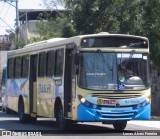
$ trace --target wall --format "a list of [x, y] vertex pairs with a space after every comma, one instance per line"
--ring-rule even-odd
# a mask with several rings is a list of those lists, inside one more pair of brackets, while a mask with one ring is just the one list
[[23, 40], [24, 40], [24, 41], [27, 45], [28, 41], [29, 40], [33, 37], [40, 37], [38, 31], [36, 24], [36, 21], [28, 21], [28, 22], [24, 24], [19, 27], [19, 38]]
[[151, 72], [151, 90], [152, 104], [152, 115], [155, 116], [160, 116], [160, 71], [153, 66], [152, 65], [150, 70]]
[[6, 66], [7, 56], [7, 51], [0, 51], [0, 82], [1, 84], [2, 75], [2, 71], [5, 64]]

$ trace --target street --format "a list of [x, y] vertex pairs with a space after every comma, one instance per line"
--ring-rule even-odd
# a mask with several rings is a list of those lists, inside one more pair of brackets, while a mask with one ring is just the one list
[[145, 134], [145, 136], [154, 136], [160, 135], [160, 121], [152, 121], [154, 120], [148, 121], [129, 121], [127, 126], [125, 130], [120, 132], [118, 131], [113, 130], [113, 126], [111, 125], [106, 125], [99, 123], [80, 123], [72, 125], [67, 131], [62, 131], [57, 128], [56, 129], [55, 122], [48, 118], [38, 118], [37, 122], [34, 124], [23, 124], [19, 122], [19, 119], [17, 115], [15, 114], [7, 114], [4, 112], [0, 112], [0, 130], [4, 130], [11, 131], [13, 130], [17, 132], [19, 131], [24, 132], [24, 131], [31, 132], [31, 131], [38, 132], [42, 132], [42, 135], [47, 136], [58, 135], [56, 136], [65, 135], [74, 135], [78, 136], [79, 135], [83, 136], [87, 135], [92, 136], [128, 136], [137, 135], [144, 136], [143, 134]]

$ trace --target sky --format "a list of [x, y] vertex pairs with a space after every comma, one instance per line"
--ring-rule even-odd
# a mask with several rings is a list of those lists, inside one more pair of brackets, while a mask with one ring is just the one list
[[[15, 7], [14, 7], [9, 4], [5, 2], [3, 1], [5, 0], [0, 0], [0, 35], [3, 35], [8, 34], [5, 30], [10, 28], [15, 29], [15, 23], [16, 15], [16, 11]], [[44, 9], [45, 7], [43, 5], [43, 0], [18, 0], [18, 9]], [[15, 6], [15, 2], [10, 3]], [[11, 0], [6, 0], [9, 1], [13, 1]], [[3, 21], [1, 20], [2, 18], [3, 20]], [[16, 0], [12, 0], [14, 1]], [[5, 22], [7, 23], [4, 23]]]

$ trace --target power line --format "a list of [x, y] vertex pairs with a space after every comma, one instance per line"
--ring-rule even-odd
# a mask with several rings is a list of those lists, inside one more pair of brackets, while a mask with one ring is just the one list
[[[7, 15], [10, 7], [10, 4], [4, 16], [3, 17], [4, 20]], [[2, 24], [1, 22], [0, 27]]]
[[9, 25], [0, 17], [0, 18], [2, 21], [3, 22], [13, 31], [15, 32], [15, 30]]
[[[0, 28], [5, 28], [9, 26], [1, 25]], [[13, 27], [15, 26], [11, 26], [9, 27]]]
[[[20, 0], [0, 0], [1, 1], [5, 2], [9, 4], [14, 7], [16, 10], [16, 29], [18, 30], [19, 24], [19, 19], [18, 6], [18, 1]], [[12, 26], [10, 26], [0, 17], [1, 20], [9, 27], [10, 27], [11, 30], [15, 32], [11, 27]], [[18, 31], [16, 33], [17, 35], [17, 41], [18, 39]], [[11, 3], [14, 2], [15, 2], [15, 6], [12, 4]], [[9, 2], [10, 2], [10, 3], [9, 3]]]
[[0, 16], [2, 12], [5, 4], [4, 2], [1, 10], [0, 12]]
[[0, 12], [0, 16], [2, 12], [5, 4], [5, 2], [4, 2]]
[[0, 0], [0, 1], [7, 2], [7, 1], [14, 2], [19, 1], [17, 0]]
[[6, 16], [7, 16], [10, 6], [10, 4], [6, 12], [4, 17], [3, 18], [4, 20]]

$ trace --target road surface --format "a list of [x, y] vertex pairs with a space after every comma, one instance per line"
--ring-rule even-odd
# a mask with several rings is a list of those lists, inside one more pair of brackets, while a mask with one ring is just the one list
[[136, 135], [138, 136], [145, 137], [145, 139], [151, 136], [151, 135], [155, 137], [160, 137], [160, 121], [152, 121], [154, 120], [148, 121], [129, 121], [127, 126], [125, 130], [120, 132], [114, 130], [112, 125], [106, 125], [99, 123], [80, 123], [72, 125], [69, 130], [63, 131], [59, 130], [55, 125], [55, 122], [48, 118], [38, 118], [37, 122], [34, 124], [23, 124], [19, 122], [19, 117], [15, 114], [7, 114], [3, 112], [0, 112], [0, 130], [3, 131], [10, 131], [14, 130], [15, 132], [15, 136], [19, 134], [23, 136], [30, 134], [33, 135], [32, 131], [34, 134], [46, 136], [58, 136], [56, 137], [65, 136], [70, 136], [83, 137], [87, 139], [88, 139], [87, 136], [91, 136], [95, 137], [102, 136], [102, 137], [107, 136], [113, 136], [113, 138], [116, 138], [120, 136], [127, 137], [125, 138], [131, 137]]

